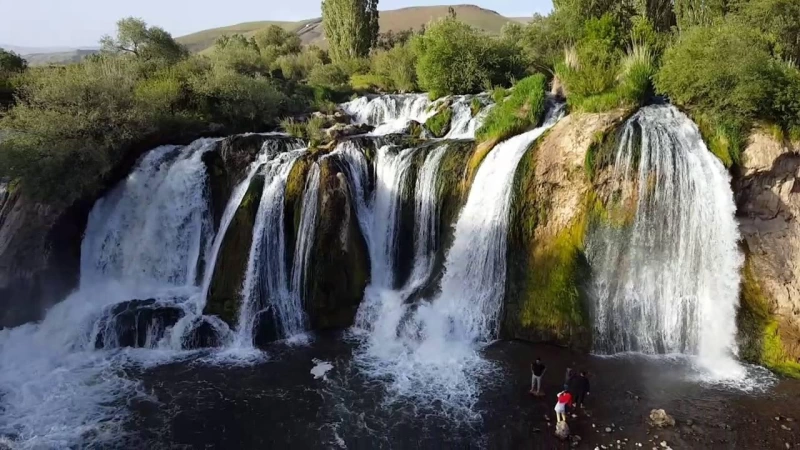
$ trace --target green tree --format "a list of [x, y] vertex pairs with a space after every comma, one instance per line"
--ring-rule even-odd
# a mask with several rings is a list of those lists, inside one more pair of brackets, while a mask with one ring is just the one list
[[19, 75], [27, 69], [27, 64], [26, 60], [16, 53], [7, 51], [0, 49], [0, 107], [12, 102], [14, 94], [16, 90], [16, 86]]
[[417, 71], [420, 86], [428, 91], [434, 97], [452, 94], [474, 93], [498, 85], [509, 85], [512, 80], [522, 78], [525, 68], [518, 48], [504, 39], [489, 36], [470, 26], [451, 18], [444, 18], [430, 25], [425, 34], [415, 37], [412, 43], [418, 60]]
[[142, 19], [130, 17], [117, 21], [117, 32], [115, 37], [107, 35], [101, 39], [101, 47], [104, 52], [130, 54], [145, 60], [162, 60], [169, 63], [174, 62], [187, 56], [188, 52], [184, 47], [175, 41], [169, 33], [158, 27], [149, 27]]
[[338, 61], [355, 58], [366, 57], [377, 42], [379, 31], [379, 14], [377, 8], [378, 0], [322, 0], [323, 25], [325, 33], [330, 45], [330, 53], [333, 60]]
[[762, 31], [772, 46], [775, 54], [783, 58], [800, 64], [800, 1], [794, 0], [752, 0], [743, 3], [739, 9], [739, 15], [748, 26]]
[[276, 56], [280, 56], [299, 53], [302, 49], [302, 42], [300, 38], [296, 33], [290, 32], [277, 25], [272, 25], [259, 31], [254, 35], [253, 39], [257, 46], [263, 51], [269, 49], [274, 49]]

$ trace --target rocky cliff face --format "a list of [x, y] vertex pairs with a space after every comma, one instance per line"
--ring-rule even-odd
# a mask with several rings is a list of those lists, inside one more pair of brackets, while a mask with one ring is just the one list
[[584, 253], [584, 240], [594, 202], [594, 189], [587, 165], [587, 155], [596, 143], [599, 136], [614, 132], [625, 116], [624, 110], [609, 113], [572, 115], [563, 119], [535, 144], [522, 160], [516, 173], [508, 251], [509, 270], [507, 279], [505, 314], [503, 333], [506, 337], [542, 342], [549, 342], [586, 349], [591, 345], [590, 327], [583, 284], [588, 274], [588, 266]]
[[[745, 269], [740, 324], [743, 357], [785, 371], [800, 361], [800, 221], [800, 145], [779, 141], [761, 131], [753, 134], [743, 156], [741, 172], [733, 179], [743, 244], [747, 257], [747, 264]], [[800, 375], [800, 365], [794, 368]]]
[[38, 320], [46, 309], [57, 302], [77, 284], [80, 258], [80, 241], [85, 225], [89, 207], [81, 204], [68, 208], [60, 208], [33, 202], [22, 193], [14, 190], [8, 191], [4, 188], [0, 196], [0, 327], [13, 327], [29, 321]]

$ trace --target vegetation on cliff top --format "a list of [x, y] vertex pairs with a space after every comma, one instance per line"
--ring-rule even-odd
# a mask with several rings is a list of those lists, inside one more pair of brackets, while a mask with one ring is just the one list
[[538, 125], [542, 120], [546, 107], [546, 89], [547, 85], [545, 77], [541, 73], [526, 78], [517, 83], [509, 98], [500, 103], [490, 111], [483, 124], [476, 134], [478, 141], [492, 140], [501, 141], [527, 130]]

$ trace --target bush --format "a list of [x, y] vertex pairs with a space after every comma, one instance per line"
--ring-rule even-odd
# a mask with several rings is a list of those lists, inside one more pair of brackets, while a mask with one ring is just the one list
[[379, 51], [374, 54], [372, 60], [372, 79], [382, 91], [414, 92], [417, 88], [416, 63], [416, 56], [409, 45], [398, 45], [391, 49]]
[[418, 59], [417, 74], [420, 86], [435, 98], [450, 94], [476, 93], [488, 86], [509, 84], [513, 79], [521, 77], [524, 73], [524, 66], [518, 49], [501, 39], [488, 36], [469, 26], [452, 18], [447, 18], [436, 22], [428, 28], [425, 34], [415, 37], [412, 44]]
[[489, 113], [484, 123], [477, 132], [476, 136], [480, 141], [495, 140], [502, 140], [525, 131], [530, 128], [539, 124], [542, 119], [546, 106], [546, 91], [547, 83], [544, 75], [538, 74], [522, 80], [515, 86], [509, 98], [505, 101], [496, 105]]
[[350, 77], [348, 73], [338, 64], [328, 64], [314, 67], [309, 74], [308, 79], [308, 83], [313, 86], [323, 88], [334, 91], [342, 91], [347, 89], [349, 85]]
[[280, 70], [284, 78], [288, 80], [300, 81], [306, 79], [315, 68], [324, 64], [324, 61], [319, 52], [312, 50], [306, 50], [301, 53], [283, 55], [277, 58], [273, 66], [273, 69]]
[[263, 77], [251, 77], [223, 68], [216, 68], [203, 76], [196, 78], [192, 81], [192, 88], [196, 95], [200, 96], [205, 106], [202, 111], [213, 121], [225, 125], [229, 130], [252, 131], [263, 131], [276, 124], [275, 119], [288, 99], [276, 87], [270, 79]]

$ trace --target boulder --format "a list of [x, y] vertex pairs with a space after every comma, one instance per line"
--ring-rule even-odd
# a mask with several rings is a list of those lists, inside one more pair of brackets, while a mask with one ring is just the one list
[[98, 330], [95, 340], [95, 348], [144, 347], [154, 347], [164, 335], [167, 329], [175, 325], [184, 314], [183, 308], [159, 303], [154, 299], [145, 300], [131, 300], [114, 305], [108, 309], [98, 325]]
[[262, 348], [275, 341], [281, 339], [279, 318], [274, 313], [272, 308], [268, 308], [257, 313], [254, 322], [254, 342], [254, 346]]
[[328, 140], [336, 140], [346, 137], [366, 134], [372, 131], [375, 128], [366, 124], [351, 124], [337, 123], [325, 130], [325, 134]]
[[216, 318], [212, 317], [201, 316], [196, 319], [192, 325], [190, 330], [184, 338], [181, 346], [185, 349], [193, 349], [223, 347], [225, 340], [230, 332], [225, 323]]
[[667, 414], [665, 410], [661, 409], [653, 409], [650, 413], [648, 420], [648, 424], [654, 427], [661, 428], [674, 427], [676, 422], [675, 422], [674, 418]]
[[568, 425], [566, 421], [560, 421], [562, 422], [557, 422], [556, 427], [555, 434], [559, 439], [563, 440], [567, 440], [570, 435], [570, 430]]

